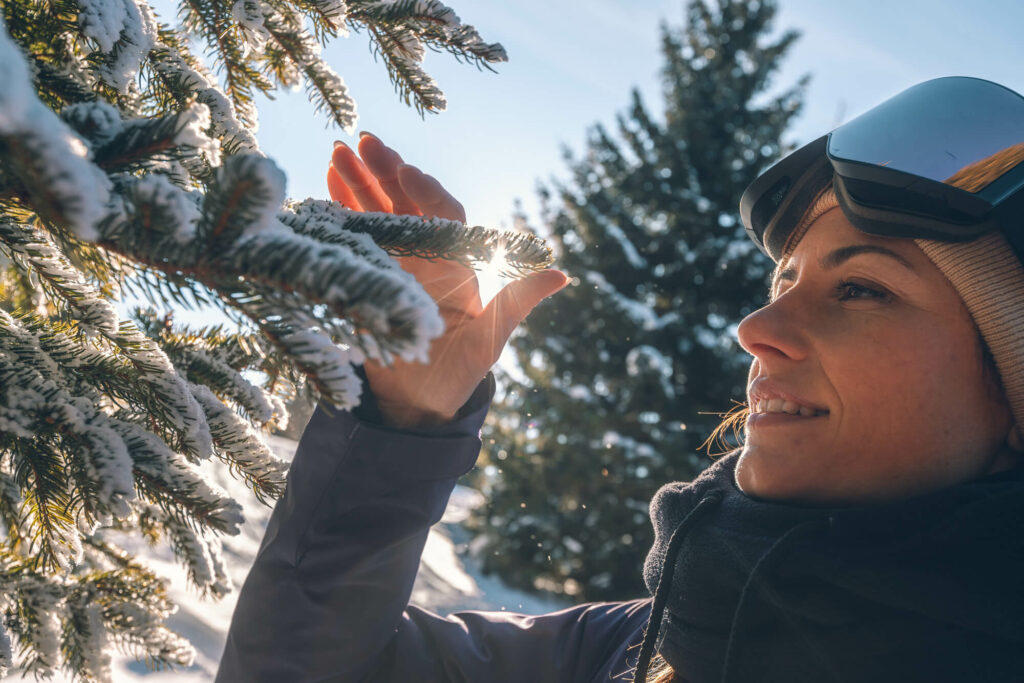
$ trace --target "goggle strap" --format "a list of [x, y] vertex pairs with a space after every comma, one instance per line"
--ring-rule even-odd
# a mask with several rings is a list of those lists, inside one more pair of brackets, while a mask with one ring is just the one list
[[999, 226], [1005, 238], [1022, 264], [1024, 264], [1024, 188], [1000, 204], [993, 210], [993, 219]]
[[899, 237], [913, 237], [946, 241], [968, 241], [980, 235], [997, 229], [997, 225], [990, 219], [974, 224], [971, 233], [958, 236], [951, 235], [943, 222], [932, 218], [866, 205], [853, 199], [842, 176], [837, 173], [834, 178], [833, 184], [839, 204], [848, 220], [860, 231], [878, 236]]
[[764, 231], [763, 242], [770, 257], [776, 262], [783, 256], [783, 250], [791, 232], [800, 220], [805, 210], [832, 179], [833, 169], [826, 156], [822, 156], [809, 166], [795, 182]]

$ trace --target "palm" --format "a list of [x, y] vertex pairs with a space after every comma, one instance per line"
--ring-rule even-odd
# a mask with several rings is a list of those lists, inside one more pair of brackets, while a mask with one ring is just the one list
[[[444, 421], [452, 417], [499, 356], [508, 336], [534, 305], [563, 286], [566, 277], [558, 271], [546, 270], [506, 286], [485, 308], [482, 304], [474, 270], [454, 261], [405, 257], [398, 259], [402, 268], [414, 275], [437, 304], [445, 325], [445, 332], [431, 344], [429, 363], [409, 363], [398, 360], [390, 367], [367, 361], [365, 369], [372, 389], [385, 416], [397, 424], [410, 425]], [[352, 209], [447, 218], [466, 222], [464, 208], [435, 179], [403, 163], [399, 155], [370, 134], [360, 140], [359, 151], [362, 160], [346, 146], [336, 147], [327, 176], [331, 198]]]

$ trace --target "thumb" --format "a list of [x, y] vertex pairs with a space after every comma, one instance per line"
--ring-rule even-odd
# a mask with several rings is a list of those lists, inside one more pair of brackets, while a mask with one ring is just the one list
[[535, 306], [567, 285], [569, 280], [563, 272], [553, 269], [546, 269], [510, 283], [500, 290], [489, 303], [478, 320], [489, 327], [493, 334], [494, 351], [497, 355], [515, 328], [530, 312]]

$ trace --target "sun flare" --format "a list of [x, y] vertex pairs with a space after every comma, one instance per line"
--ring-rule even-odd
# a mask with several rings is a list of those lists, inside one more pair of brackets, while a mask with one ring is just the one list
[[476, 272], [481, 301], [484, 306], [500, 291], [508, 279], [504, 274], [507, 268], [505, 244], [500, 244], [487, 264]]

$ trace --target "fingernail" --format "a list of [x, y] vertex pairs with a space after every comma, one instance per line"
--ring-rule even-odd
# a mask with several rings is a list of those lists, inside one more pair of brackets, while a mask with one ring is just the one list
[[359, 134], [361, 140], [364, 136], [368, 136], [375, 139], [379, 141], [379, 138], [375, 135], [367, 131], [360, 131]]
[[334, 148], [336, 148], [340, 146], [348, 148], [347, 144], [340, 140], [335, 140], [333, 144], [334, 144]]

